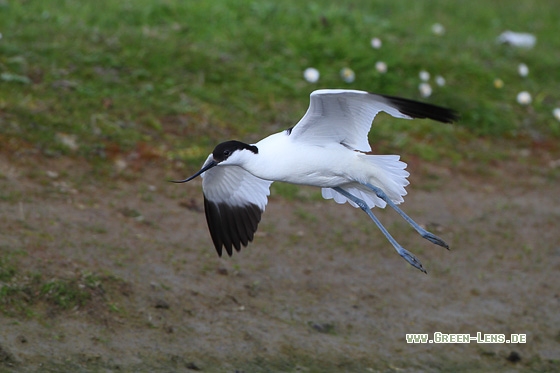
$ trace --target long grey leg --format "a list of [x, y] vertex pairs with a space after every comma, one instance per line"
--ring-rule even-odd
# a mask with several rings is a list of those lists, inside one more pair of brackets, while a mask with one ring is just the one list
[[425, 273], [427, 273], [420, 262], [415, 256], [405, 249], [393, 238], [367, 205], [364, 201], [351, 194], [345, 190], [339, 187], [332, 188], [333, 189], [355, 203], [370, 217], [385, 236], [388, 240], [394, 247], [401, 257], [402, 257], [409, 263], [416, 268], [420, 270]]
[[428, 231], [423, 228], [418, 224], [403, 211], [387, 196], [383, 190], [368, 183], [362, 184], [369, 188], [376, 193], [377, 196], [383, 200], [401, 216], [405, 220], [424, 238], [435, 244], [443, 247], [449, 250], [449, 245], [440, 238]]

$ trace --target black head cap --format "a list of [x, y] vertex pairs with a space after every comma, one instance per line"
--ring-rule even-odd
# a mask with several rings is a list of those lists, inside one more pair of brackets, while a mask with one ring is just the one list
[[236, 140], [231, 140], [218, 144], [213, 151], [213, 157], [216, 162], [220, 162], [224, 161], [232, 154], [237, 150], [241, 150], [245, 149], [250, 151], [258, 155], [258, 149], [256, 146], [247, 144]]

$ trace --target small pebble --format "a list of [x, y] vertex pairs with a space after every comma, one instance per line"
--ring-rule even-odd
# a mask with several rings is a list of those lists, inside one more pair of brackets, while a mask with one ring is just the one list
[[521, 357], [519, 353], [515, 351], [511, 351], [511, 353], [506, 358], [509, 362], [516, 363], [520, 361], [521, 361]]
[[50, 178], [54, 179], [58, 178], [59, 174], [57, 172], [48, 170], [46, 171], [46, 175]]
[[186, 364], [186, 368], [190, 370], [200, 371], [201, 369], [200, 367], [193, 362], [190, 362]]
[[170, 307], [169, 303], [162, 299], [157, 299], [159, 300], [156, 300], [154, 307], [158, 309], [169, 309]]

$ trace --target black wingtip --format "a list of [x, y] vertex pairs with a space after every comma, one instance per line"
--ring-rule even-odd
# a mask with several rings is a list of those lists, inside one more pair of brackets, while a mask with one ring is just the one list
[[383, 95], [381, 95], [392, 103], [400, 112], [413, 118], [421, 118], [419, 119], [427, 118], [445, 123], [453, 123], [460, 119], [460, 114], [455, 110], [435, 105], [398, 97]]
[[253, 240], [254, 233], [257, 229], [263, 211], [257, 205], [249, 203], [243, 206], [231, 206], [225, 203], [216, 203], [209, 200], [204, 196], [205, 215], [212, 240], [219, 257], [221, 258], [224, 250], [231, 258], [234, 249], [239, 252], [242, 246], [247, 246], [247, 244]]

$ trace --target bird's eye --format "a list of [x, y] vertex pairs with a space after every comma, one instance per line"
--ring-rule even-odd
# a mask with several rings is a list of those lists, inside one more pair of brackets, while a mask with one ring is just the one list
[[226, 149], [227, 150], [224, 150], [223, 154], [225, 157], [229, 157], [231, 153], [231, 151]]

